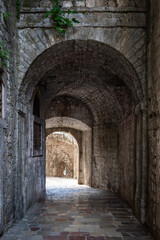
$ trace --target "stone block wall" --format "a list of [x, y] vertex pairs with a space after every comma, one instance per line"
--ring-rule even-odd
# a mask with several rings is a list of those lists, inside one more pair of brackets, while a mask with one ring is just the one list
[[[15, 73], [16, 57], [17, 40], [16, 15], [16, 10], [15, 2], [9, 0], [7, 2], [2, 0], [0, 3], [0, 41], [6, 41], [6, 49], [11, 50], [10, 57], [10, 61], [7, 61], [8, 68], [4, 68], [0, 62], [0, 78], [2, 79], [4, 86], [4, 92], [5, 96], [2, 108], [3, 108], [4, 112], [0, 119], [0, 140], [2, 144], [0, 144], [0, 169], [1, 167], [0, 179], [0, 232], [5, 229], [9, 226], [14, 222], [18, 215], [18, 203], [17, 198], [18, 198], [16, 189], [17, 189], [19, 184], [18, 182], [17, 165], [18, 165], [17, 161], [16, 140], [17, 134], [15, 130], [16, 128], [16, 83]], [[3, 14], [8, 12], [10, 15], [9, 19], [5, 19]]]
[[116, 125], [112, 124], [103, 124], [98, 126], [94, 126], [93, 131], [93, 159], [92, 182], [92, 186], [95, 187], [105, 190], [109, 189], [110, 190], [117, 192], [119, 191], [119, 179], [118, 166], [119, 168], [118, 161], [118, 130]]
[[119, 165], [119, 170], [118, 168], [120, 178], [119, 181], [119, 192], [121, 196], [125, 199], [127, 199], [127, 200], [130, 205], [134, 210], [135, 198], [135, 194], [136, 196], [135, 189], [135, 180], [136, 182], [135, 173], [136, 169], [135, 168], [136, 163], [135, 162], [135, 135], [136, 137], [135, 128], [135, 119], [134, 112], [128, 116], [121, 121], [119, 128], [119, 147], [118, 151]]
[[157, 238], [155, 239], [160, 239], [160, 179], [160, 129], [160, 86], [160, 30], [159, 26], [160, 22], [160, 2], [157, 0], [153, 3], [151, 0], [148, 11], [149, 26], [148, 24], [148, 123], [149, 157], [149, 180], [148, 187], [149, 185], [148, 191], [149, 195], [148, 204], [148, 225]]
[[[72, 97], [66, 96], [58, 96], [51, 101], [47, 109], [45, 118], [47, 119], [55, 117], [63, 117], [63, 116], [67, 117], [74, 118], [81, 121], [87, 125], [90, 126], [94, 125], [93, 124], [93, 117], [91, 112], [87, 106], [77, 99]], [[49, 93], [47, 96], [49, 99], [52, 98], [52, 94], [50, 98]], [[51, 93], [53, 92], [51, 91], [50, 91]], [[53, 87], [54, 89], [54, 84]], [[66, 94], [67, 96], [67, 91]]]
[[146, 1], [133, 0], [133, 1], [108, 0], [104, 1], [88, 1], [63, 1], [64, 9], [71, 6], [79, 12], [76, 17], [80, 22], [80, 24], [74, 24], [73, 28], [68, 29], [66, 35], [62, 36], [54, 30], [54, 25], [50, 19], [45, 19], [45, 12], [52, 4], [48, 1], [23, 1], [20, 19], [17, 25], [18, 33], [19, 53], [17, 73], [18, 83], [20, 85], [22, 80], [30, 65], [36, 58], [39, 55], [44, 51], [55, 44], [61, 42], [61, 41], [77, 39], [86, 40], [91, 39], [108, 44], [119, 51], [121, 53], [133, 64], [142, 83], [143, 89], [145, 92], [145, 69], [146, 47], [146, 37], [145, 32], [146, 20], [145, 16], [146, 10]]

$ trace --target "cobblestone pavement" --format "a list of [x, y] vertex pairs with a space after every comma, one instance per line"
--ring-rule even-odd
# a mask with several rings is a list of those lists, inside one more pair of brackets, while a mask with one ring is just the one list
[[47, 189], [46, 200], [38, 202], [29, 210], [24, 218], [13, 226], [1, 239], [4, 240], [123, 240], [150, 240], [152, 239], [145, 227], [140, 224], [133, 215], [131, 210], [114, 194], [110, 192], [92, 188], [82, 185], [77, 185], [76, 181], [72, 179], [47, 178]]

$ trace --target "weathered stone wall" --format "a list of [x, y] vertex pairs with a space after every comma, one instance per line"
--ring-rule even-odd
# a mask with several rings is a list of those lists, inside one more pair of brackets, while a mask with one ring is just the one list
[[25, 2], [21, 11], [21, 15], [20, 20], [17, 26], [18, 30], [19, 52], [18, 67], [17, 71], [18, 77], [18, 83], [20, 84], [31, 63], [45, 50], [57, 43], [65, 40], [78, 39], [84, 40], [93, 39], [108, 44], [116, 49], [124, 55], [134, 66], [141, 81], [144, 92], [145, 90], [145, 63], [146, 43], [145, 28], [146, 24], [145, 13], [146, 10], [145, 5], [145, 0], [141, 1], [137, 0], [129, 1], [122, 1], [109, 0], [105, 1], [64, 1], [64, 7], [72, 6], [78, 10], [77, 19], [82, 23], [78, 24], [75, 24], [73, 28], [68, 29], [65, 37], [62, 36], [54, 29], [52, 21], [44, 18], [46, 9], [49, 6], [47, 1], [41, 1]]
[[[51, 117], [68, 116], [83, 121], [91, 127], [94, 121], [93, 137], [93, 146], [99, 146], [93, 152], [94, 165], [93, 167], [95, 175], [93, 181], [94, 185], [99, 187], [112, 189], [120, 192], [127, 201], [133, 206], [133, 191], [133, 184], [130, 186], [127, 193], [119, 189], [119, 178], [121, 182], [128, 181], [125, 165], [122, 161], [122, 157], [126, 154], [121, 154], [121, 171], [118, 171], [119, 166], [117, 157], [118, 151], [123, 152], [125, 148], [125, 144], [122, 140], [124, 136], [128, 139], [129, 129], [125, 129], [124, 133], [120, 132], [119, 142], [122, 141], [119, 150], [117, 136], [119, 132], [117, 120], [121, 121], [123, 113], [126, 119], [119, 128], [126, 125], [131, 126], [131, 121], [127, 120], [127, 116], [132, 113], [128, 109], [131, 97], [135, 97], [135, 106], [146, 97], [146, 73], [145, 69], [146, 65], [146, 38], [145, 29], [146, 23], [145, 14], [146, 10], [145, 1], [64, 1], [64, 8], [71, 7], [76, 8], [78, 12], [77, 17], [82, 24], [75, 24], [73, 28], [68, 29], [65, 37], [60, 35], [54, 28], [53, 22], [49, 19], [44, 19], [46, 8], [49, 6], [47, 1], [25, 1], [22, 8], [20, 20], [17, 26], [18, 30], [19, 52], [17, 77], [20, 90], [20, 96], [24, 102], [31, 99], [34, 89], [37, 84], [44, 91], [46, 110], [50, 105], [50, 112], [47, 118]], [[65, 95], [72, 97], [76, 97], [91, 110], [91, 115], [92, 119], [88, 118], [88, 113], [84, 111], [81, 103], [71, 104], [65, 100], [63, 103], [53, 103], [52, 100], [56, 95], [59, 97]], [[125, 60], [132, 64], [141, 82], [134, 82], [133, 72], [126, 63], [124, 71], [118, 64], [118, 59], [122, 59], [124, 55]], [[99, 42], [107, 44], [117, 50], [117, 56], [111, 58], [111, 49], [105, 53], [98, 44]], [[133, 160], [128, 158], [132, 154], [130, 149], [131, 141], [125, 157], [126, 165], [128, 166], [133, 164]], [[86, 42], [75, 42], [66, 40], [87, 40]], [[88, 169], [83, 161], [81, 169]], [[130, 182], [134, 182], [134, 176], [130, 175]], [[111, 69], [102, 72], [106, 65]], [[88, 38], [98, 42], [90, 42], [89, 43]], [[85, 152], [85, 148], [82, 143], [83, 154]], [[123, 77], [122, 70], [127, 74]], [[82, 138], [88, 141], [84, 134]], [[107, 129], [106, 125], [113, 126]], [[117, 70], [115, 70], [115, 64], [117, 64]], [[25, 81], [23, 79], [27, 71]], [[107, 57], [103, 60], [102, 55]], [[106, 89], [114, 84], [109, 90]], [[128, 89], [132, 89], [132, 94]], [[108, 171], [113, 168], [112, 172]], [[100, 177], [102, 172], [103, 178]], [[104, 84], [108, 84], [106, 88]], [[23, 100], [23, 96], [27, 97]], [[56, 107], [61, 104], [61, 107]], [[125, 83], [127, 86], [125, 90]]]
[[119, 168], [118, 161], [118, 131], [117, 126], [111, 123], [109, 124], [103, 124], [96, 126], [94, 126], [93, 131], [93, 151], [92, 182], [92, 186], [106, 190], [107, 189], [112, 190], [116, 192], [119, 190], [119, 177], [118, 166]]
[[[67, 117], [74, 118], [81, 121], [87, 125], [91, 127], [93, 124], [93, 117], [90, 110], [87, 107], [87, 106], [77, 99], [67, 96], [60, 96], [55, 98], [50, 102], [46, 114], [46, 119], [52, 118], [55, 117], [63, 117], [63, 116]], [[46, 96], [49, 97], [49, 95]]]
[[[134, 139], [137, 139], [136, 144], [142, 146], [142, 136], [138, 137], [133, 134], [137, 119], [134, 119], [134, 109], [138, 104], [143, 108], [145, 104], [146, 90], [146, 0], [87, 0], [63, 1], [63, 7], [67, 10], [69, 6], [78, 11], [77, 18], [81, 24], [74, 24], [73, 28], [68, 29], [65, 36], [60, 35], [55, 29], [51, 19], [44, 19], [45, 11], [52, 5], [50, 1], [24, 0], [22, 4], [20, 18], [15, 29], [10, 31], [15, 25], [15, 17], [7, 32], [4, 22], [2, 28], [3, 34], [12, 39], [16, 39], [16, 30], [18, 30], [17, 45], [15, 57], [16, 69], [16, 84], [18, 91], [18, 100], [16, 105], [14, 96], [16, 91], [12, 85], [14, 73], [9, 75], [9, 80], [7, 107], [7, 128], [4, 132], [4, 191], [4, 221], [5, 225], [14, 218], [21, 217], [28, 207], [42, 195], [45, 185], [45, 153], [44, 120], [53, 117], [68, 117], [80, 120], [91, 128], [88, 132], [79, 130], [80, 148], [80, 171], [79, 182], [105, 189], [110, 189], [121, 193], [122, 197], [126, 199], [133, 208], [134, 203], [138, 209], [137, 216], [145, 221], [145, 217], [140, 217], [139, 209], [146, 209], [146, 200], [139, 188], [143, 182], [146, 187], [146, 178], [144, 173], [138, 176], [138, 182], [134, 185], [136, 168], [140, 163], [140, 171], [145, 173], [145, 166], [142, 168], [141, 161], [145, 164], [145, 157], [141, 160], [138, 153], [134, 159]], [[32, 104], [35, 92], [39, 89], [41, 93], [41, 101], [43, 102], [41, 118], [37, 120], [42, 126], [41, 150], [38, 155], [34, 156], [33, 141], [34, 136], [33, 129], [34, 116]], [[136, 134], [145, 132], [140, 121]], [[142, 204], [133, 201], [135, 191]], [[156, 195], [151, 192], [150, 196], [157, 203]], [[151, 211], [149, 218], [153, 227], [153, 214]], [[150, 130], [150, 136], [154, 135], [154, 131]], [[160, 185], [154, 185], [156, 190]], [[17, 116], [17, 125], [14, 123]], [[154, 174], [150, 173], [151, 180]], [[151, 138], [152, 146], [155, 146]], [[16, 13], [15, 8], [11, 11]], [[150, 162], [151, 170], [153, 164]], [[135, 172], [131, 171], [133, 166]], [[14, 50], [16, 47], [11, 45]]]
[[[66, 133], [62, 132], [57, 132], [50, 134], [46, 139], [46, 176], [53, 177], [61, 177], [74, 178], [76, 179], [78, 175], [78, 163], [79, 157], [78, 150], [78, 146], [75, 139], [70, 135]], [[66, 174], [64, 174], [64, 171], [66, 171]]]
[[148, 189], [149, 193], [148, 206], [148, 213], [149, 211], [148, 220], [148, 224], [151, 230], [157, 238], [155, 239], [160, 239], [160, 179], [160, 148], [159, 144], [160, 140], [160, 97], [159, 99], [160, 93], [159, 87], [160, 81], [160, 30], [159, 26], [160, 22], [160, 2], [157, 0], [153, 3], [151, 0], [148, 11], [148, 18], [150, 21], [148, 27], [148, 106], [148, 110], [149, 144], [149, 178]]
[[[15, 74], [16, 56], [16, 49], [17, 43], [16, 39], [17, 35], [16, 22], [16, 11], [15, 2], [9, 0], [7, 2], [2, 0], [0, 3], [0, 41], [7, 41], [6, 46], [8, 50], [11, 50], [10, 57], [10, 61], [7, 63], [9, 68], [7, 69], [0, 65], [0, 69], [4, 69], [1, 71], [3, 72], [1, 76], [3, 81], [4, 87], [4, 93], [5, 93], [3, 105], [3, 118], [0, 119], [0, 140], [2, 144], [0, 144], [0, 167], [1, 169], [0, 176], [0, 232], [12, 224], [18, 216], [17, 212], [18, 206], [18, 198], [17, 193], [18, 183], [17, 166], [18, 164], [16, 160], [16, 137], [17, 137], [15, 129], [16, 129], [16, 84]], [[3, 13], [10, 12], [10, 17], [4, 20]]]
[[135, 151], [135, 135], [136, 137], [135, 130], [135, 119], [134, 112], [128, 116], [121, 121], [119, 127], [119, 146], [118, 153], [119, 165], [118, 163], [119, 169], [118, 168], [120, 180], [119, 178], [119, 191], [121, 195], [125, 200], [126, 198], [128, 202], [133, 209], [134, 208], [135, 198], [135, 180], [136, 182], [135, 175], [135, 170], [136, 172], [135, 165], [135, 155], [134, 157]]

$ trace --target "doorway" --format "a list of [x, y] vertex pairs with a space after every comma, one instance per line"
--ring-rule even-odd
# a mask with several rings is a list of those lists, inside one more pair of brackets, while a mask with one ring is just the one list
[[46, 137], [46, 188], [48, 187], [47, 183], [51, 184], [51, 180], [55, 181], [57, 177], [58, 178], [64, 178], [64, 180], [68, 178], [71, 179], [78, 179], [79, 154], [79, 147], [77, 142], [75, 138], [69, 133], [61, 131], [55, 131], [57, 132], [53, 132]]

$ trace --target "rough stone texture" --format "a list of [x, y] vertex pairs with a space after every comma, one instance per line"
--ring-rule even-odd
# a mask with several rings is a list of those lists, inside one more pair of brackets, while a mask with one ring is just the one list
[[[74, 118], [87, 124], [92, 130], [80, 130], [82, 135], [80, 151], [79, 182], [89, 184], [106, 189], [111, 189], [123, 193], [120, 189], [120, 181], [129, 181], [123, 178], [125, 169], [119, 165], [120, 161], [118, 157], [119, 143], [121, 138], [119, 121], [127, 122], [127, 116], [134, 113], [134, 109], [139, 102], [144, 102], [145, 90], [145, 33], [145, 1], [111, 1], [64, 1], [64, 7], [72, 6], [77, 8], [78, 12], [77, 17], [82, 24], [75, 24], [73, 28], [68, 29], [65, 38], [56, 32], [50, 19], [44, 19], [44, 12], [49, 5], [49, 1], [23, 1], [23, 7], [21, 11], [20, 19], [17, 24], [18, 38], [16, 79], [19, 97], [17, 103], [18, 121], [17, 125], [18, 133], [17, 168], [14, 164], [17, 171], [21, 173], [18, 178], [22, 184], [17, 193], [17, 213], [26, 209], [41, 196], [44, 189], [45, 148], [44, 143], [44, 120], [53, 117], [65, 117]], [[42, 126], [41, 138], [42, 150], [36, 156], [33, 147], [34, 139], [33, 122], [35, 121]], [[33, 117], [33, 100], [37, 90], [40, 94], [42, 112], [40, 120]], [[128, 194], [123, 195], [132, 207], [134, 201]], [[133, 187], [128, 185], [130, 194]], [[127, 164], [133, 163], [132, 158]], [[124, 149], [123, 143], [119, 148]]]
[[1, 77], [0, 79], [0, 118], [2, 118], [2, 113], [3, 115], [2, 110], [2, 97], [3, 91], [2, 93], [3, 89], [3, 85]]
[[160, 239], [160, 179], [160, 149], [159, 145], [160, 133], [160, 100], [159, 96], [160, 90], [159, 91], [160, 77], [160, 43], [159, 45], [160, 39], [160, 32], [159, 28], [160, 18], [160, 1], [155, 1], [153, 5], [150, 0], [150, 6], [148, 14], [148, 18], [150, 18], [150, 24], [148, 28], [148, 111], [149, 145], [149, 189], [148, 187], [149, 192], [148, 207], [149, 211], [148, 218], [148, 224], [151, 230], [157, 238], [155, 239]]
[[[87, 125], [91, 127], [93, 124], [93, 117], [90, 110], [80, 101], [72, 97], [66, 96], [58, 96], [51, 101], [48, 107], [46, 114], [46, 119], [57, 117], [68, 117], [73, 118], [79, 120]], [[50, 98], [49, 93], [47, 93], [47, 98], [51, 99]]]
[[[5, 84], [5, 118], [0, 118], [0, 154], [1, 158], [0, 167], [0, 229], [6, 229], [16, 219], [21, 217], [31, 205], [41, 197], [45, 191], [45, 120], [49, 127], [46, 130], [47, 134], [59, 129], [72, 132], [78, 143], [79, 147], [79, 163], [78, 182], [104, 189], [109, 189], [118, 193], [128, 202], [142, 223], [147, 223], [153, 233], [160, 239], [160, 207], [159, 140], [159, 71], [160, 67], [159, 52], [159, 18], [160, 8], [158, 0], [150, 3], [148, 19], [150, 23], [147, 27], [148, 32], [146, 32], [146, 9], [147, 5], [145, 0], [85, 0], [63, 1], [64, 10], [70, 7], [78, 11], [77, 18], [82, 23], [74, 24], [73, 28], [68, 29], [65, 37], [60, 35], [55, 29], [51, 19], [44, 19], [45, 12], [53, 4], [48, 0], [22, 1], [20, 19], [16, 20], [15, 16], [16, 12], [14, 2], [1, 0], [0, 5], [0, 37], [9, 41], [9, 47], [13, 50], [10, 65], [10, 70], [5, 70], [1, 77]], [[41, 116], [37, 119], [33, 114], [33, 103], [36, 92], [38, 93], [41, 101]], [[35, 152], [35, 144], [34, 122], [40, 125], [38, 138], [40, 142]], [[12, 17], [4, 21], [2, 12], [12, 12]], [[148, 69], [146, 72], [146, 59], [148, 53]]]
[[[78, 157], [79, 159], [78, 146], [76, 140], [70, 135], [67, 133], [61, 132], [55, 133], [57, 132], [50, 134], [46, 139], [46, 176], [51, 177], [62, 177], [73, 178], [77, 178], [78, 174]], [[66, 174], [64, 174], [64, 171], [66, 171]]]
[[[70, 131], [77, 141], [79, 148], [79, 152], [78, 171], [78, 183], [81, 184], [85, 184], [91, 186], [91, 182], [92, 160], [92, 133], [91, 128], [84, 123], [74, 118], [66, 117], [54, 117], [46, 120], [46, 131], [47, 135], [57, 128], [57, 130], [63, 130], [70, 133]], [[61, 106], [61, 105], [62, 104], [58, 105]]]
[[[136, 170], [135, 165], [135, 158], [134, 154], [135, 154], [134, 150], [135, 146], [135, 140], [134, 138], [136, 134], [135, 133], [135, 122], [134, 118], [135, 118], [134, 114], [130, 114], [130, 115], [123, 119], [120, 124], [119, 137], [120, 141], [119, 142], [119, 147], [118, 152], [119, 158], [119, 162], [117, 167], [119, 172], [120, 178], [119, 183], [120, 193], [125, 199], [129, 199], [129, 201], [134, 207], [135, 197], [135, 184], [136, 180], [135, 173]], [[137, 198], [135, 202], [138, 202]]]
[[[1, 0], [0, 3], [0, 41], [7, 41], [7, 49], [12, 49], [12, 58], [8, 63], [9, 69], [3, 69], [0, 62], [0, 77], [2, 79], [4, 86], [4, 100], [2, 108], [4, 109], [2, 118], [0, 118], [0, 169], [0, 207], [0, 233], [5, 229], [7, 225], [10, 226], [21, 213], [22, 209], [18, 209], [17, 200], [17, 196], [19, 184], [18, 179], [19, 179], [18, 172], [18, 163], [16, 160], [17, 151], [16, 148], [16, 130], [15, 132], [16, 124], [16, 114], [15, 116], [16, 108], [16, 99], [15, 95], [16, 91], [15, 79], [16, 49], [17, 41], [16, 43], [17, 29], [14, 27], [16, 26], [15, 7], [15, 2], [10, 1], [6, 1]], [[9, 19], [4, 19], [3, 14], [5, 12], [13, 12]]]
[[109, 191], [104, 191], [99, 189], [89, 188], [84, 185], [79, 186], [76, 180], [72, 179], [56, 178], [46, 178], [47, 193], [46, 200], [37, 202], [28, 212], [24, 218], [10, 229], [7, 232], [0, 240], [70, 240], [153, 240], [145, 226], [141, 225], [134, 216], [131, 209], [126, 204], [126, 203], [119, 198], [113, 193]]
[[93, 151], [94, 151], [93, 164], [92, 169], [93, 167], [92, 178], [92, 186], [95, 187], [103, 189], [108, 189], [112, 190], [116, 192], [119, 191], [119, 183], [118, 162], [118, 130], [116, 125], [112, 124], [103, 124], [98, 126], [94, 126], [94, 136], [96, 136], [94, 140], [94, 144]]

